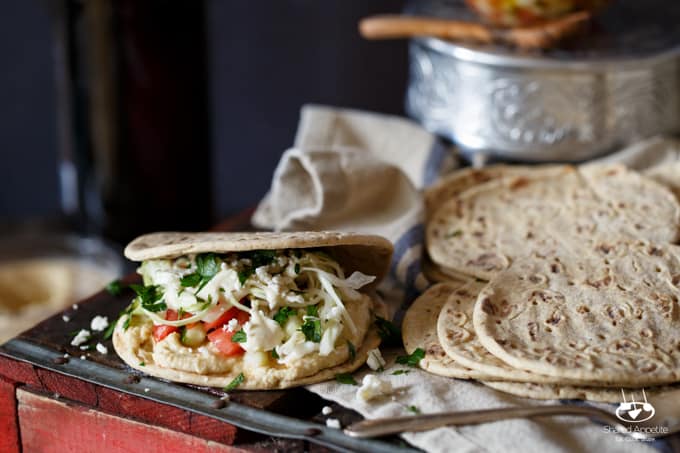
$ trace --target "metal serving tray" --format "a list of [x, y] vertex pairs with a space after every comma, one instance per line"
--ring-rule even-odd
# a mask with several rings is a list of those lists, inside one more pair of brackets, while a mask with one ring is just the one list
[[[300, 418], [284, 415], [280, 412], [293, 412], [295, 408], [284, 406], [294, 400], [295, 405], [306, 404], [318, 397], [302, 388], [274, 391], [231, 391], [229, 402], [222, 408], [214, 408], [213, 403], [225, 393], [219, 389], [205, 388], [174, 383], [141, 374], [125, 365], [117, 356], [110, 340], [101, 342], [108, 348], [108, 354], [101, 354], [96, 351], [83, 351], [69, 344], [74, 332], [82, 328], [89, 328], [90, 320], [96, 315], [108, 316], [109, 320], [116, 319], [117, 315], [129, 302], [133, 295], [129, 290], [117, 297], [101, 292], [78, 304], [78, 309], [71, 308], [48, 319], [16, 338], [0, 346], [0, 354], [13, 359], [29, 363], [38, 367], [105, 387], [210, 417], [253, 432], [281, 438], [302, 439], [340, 451], [391, 453], [396, 452], [414, 452], [419, 451], [405, 446], [398, 438], [378, 440], [358, 439], [347, 436], [340, 430], [312, 421], [314, 417]], [[257, 408], [258, 401], [270, 400], [280, 393], [281, 407], [277, 412]], [[69, 360], [61, 364], [64, 353], [71, 355]], [[67, 315], [71, 321], [64, 322], [61, 315]], [[87, 355], [87, 360], [78, 359], [83, 354]], [[129, 375], [137, 375], [138, 379], [131, 380]]]

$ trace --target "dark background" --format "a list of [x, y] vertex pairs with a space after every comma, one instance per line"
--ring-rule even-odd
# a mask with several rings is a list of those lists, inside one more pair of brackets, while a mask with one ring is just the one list
[[[213, 169], [214, 211], [217, 219], [255, 204], [268, 188], [273, 170], [282, 152], [293, 143], [300, 106], [312, 102], [402, 114], [407, 71], [407, 53], [405, 42], [365, 42], [356, 33], [357, 19], [370, 14], [400, 11], [403, 2], [391, 0], [237, 0], [208, 0], [206, 4], [206, 28], [208, 47], [210, 113]], [[4, 3], [0, 23], [0, 220], [7, 221], [57, 215], [60, 210], [59, 197], [57, 124], [51, 24], [47, 0], [12, 0]]]

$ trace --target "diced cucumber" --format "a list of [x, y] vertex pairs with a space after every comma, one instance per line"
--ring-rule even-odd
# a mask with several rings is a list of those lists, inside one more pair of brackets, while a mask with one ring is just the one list
[[300, 328], [302, 324], [300, 320], [297, 316], [290, 316], [287, 321], [284, 327], [285, 333], [286, 331], [286, 336], [289, 337], [293, 336], [296, 331]]
[[249, 368], [266, 367], [269, 363], [269, 356], [266, 352], [258, 351], [247, 351], [244, 355], [244, 367]]
[[198, 347], [204, 342], [206, 337], [206, 333], [204, 327], [200, 324], [188, 328], [184, 328], [181, 337], [181, 342], [185, 345], [191, 347]]

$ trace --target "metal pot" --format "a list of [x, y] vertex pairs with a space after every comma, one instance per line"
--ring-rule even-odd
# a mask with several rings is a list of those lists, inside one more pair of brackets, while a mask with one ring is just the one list
[[[429, 129], [456, 142], [465, 153], [477, 153], [514, 160], [539, 161], [577, 161], [587, 159], [649, 136], [680, 131], [680, 39], [676, 24], [670, 37], [664, 28], [665, 21], [652, 23], [658, 30], [650, 35], [649, 28], [638, 22], [637, 28], [620, 34], [606, 28], [607, 20], [622, 20], [615, 15], [635, 13], [625, 8], [614, 13], [614, 18], [601, 17], [607, 37], [589, 36], [569, 49], [537, 54], [520, 54], [511, 49], [469, 47], [431, 38], [413, 40], [410, 47], [411, 71], [406, 110]], [[680, 7], [661, 9], [661, 14], [676, 14], [675, 24], [679, 23]], [[629, 2], [621, 0], [611, 11]], [[634, 15], [635, 20], [646, 20]]]

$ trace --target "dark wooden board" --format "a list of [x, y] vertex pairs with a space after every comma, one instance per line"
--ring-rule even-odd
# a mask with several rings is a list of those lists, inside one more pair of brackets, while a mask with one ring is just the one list
[[[96, 411], [170, 430], [221, 444], [238, 446], [250, 451], [268, 451], [270, 447], [277, 451], [299, 451], [301, 446], [307, 451], [324, 452], [326, 448], [299, 440], [274, 438], [258, 434], [188, 410], [126, 393], [87, 381], [88, 376], [69, 376], [0, 354], [0, 451], [21, 451], [13, 448], [20, 442], [18, 430], [16, 388], [42, 395], [51, 395], [55, 401], [68, 401]], [[143, 374], [130, 368], [119, 359], [110, 340], [104, 340], [102, 332], [93, 332], [93, 337], [87, 344], [94, 346], [99, 341], [108, 348], [108, 354], [101, 354], [94, 349], [84, 350], [70, 344], [73, 336], [81, 329], [90, 329], [91, 320], [96, 316], [107, 316], [112, 323], [135, 296], [129, 288], [116, 297], [104, 290], [49, 318], [23, 333], [18, 338], [23, 341], [38, 345], [62, 356], [68, 353], [68, 361], [79, 360], [81, 356], [104, 367], [124, 371], [125, 380], [134, 380]], [[341, 420], [344, 425], [363, 419], [358, 413], [329, 402], [301, 387], [284, 390], [262, 391], [229, 391], [230, 401], [266, 411], [324, 424], [326, 417], [321, 414], [322, 407], [326, 405], [333, 407], [333, 417]], [[216, 230], [248, 230], [249, 211], [219, 224]], [[184, 386], [217, 398], [225, 393], [220, 389], [186, 385]], [[125, 285], [142, 281], [135, 275], [130, 275], [122, 280]]]
[[[24, 344], [32, 344], [49, 353], [47, 362], [13, 355], [0, 346], [0, 451], [21, 452], [21, 437], [19, 427], [21, 416], [16, 409], [20, 406], [17, 396], [23, 391], [52, 398], [54, 410], [62, 411], [62, 402], [80, 407], [83, 411], [96, 411], [89, 420], [96, 424], [105, 419], [96, 414], [100, 413], [146, 424], [151, 428], [167, 429], [207, 441], [234, 446], [234, 451], [305, 451], [321, 453], [330, 450], [305, 440], [285, 439], [256, 433], [194, 411], [189, 406], [145, 398], [143, 393], [122, 390], [147, 377], [123, 363], [115, 353], [111, 340], [104, 340], [102, 332], [92, 332], [93, 336], [88, 343], [93, 349], [85, 350], [70, 344], [73, 337], [81, 328], [90, 330], [90, 321], [96, 316], [106, 316], [112, 323], [135, 296], [127, 287], [119, 296], [113, 296], [104, 290], [53, 316], [21, 334], [17, 339]], [[344, 426], [362, 419], [359, 413], [325, 400], [301, 387], [284, 390], [256, 391], [229, 391], [229, 398], [232, 402], [309, 422], [324, 424], [327, 417], [320, 413], [324, 405], [333, 407], [332, 417], [340, 419]], [[66, 353], [69, 361], [80, 361], [81, 356], [97, 365], [95, 370], [114, 370], [120, 384], [99, 385], [102, 374], [88, 375], [74, 374], [63, 368], [80, 368], [62, 362]], [[253, 231], [250, 225], [251, 209], [221, 222], [212, 230], [219, 231]], [[179, 385], [218, 400], [225, 393], [220, 389], [183, 385]], [[392, 450], [392, 446], [404, 446], [404, 442], [395, 437], [380, 443], [382, 451]], [[131, 274], [123, 279], [124, 286], [142, 281], [137, 275]], [[31, 398], [37, 411], [44, 410], [48, 402]], [[100, 341], [109, 351], [102, 355], [93, 348]], [[131, 426], [114, 419], [111, 424], [126, 429]], [[162, 385], [166, 380], [150, 378]], [[32, 437], [31, 442], [38, 442], [40, 438]], [[178, 384], [168, 383], [168, 388]], [[370, 447], [362, 445], [363, 451]]]

